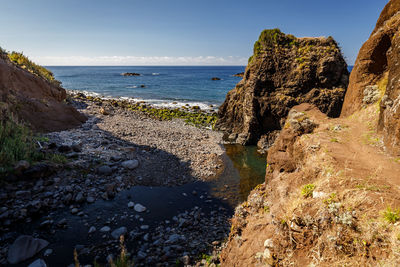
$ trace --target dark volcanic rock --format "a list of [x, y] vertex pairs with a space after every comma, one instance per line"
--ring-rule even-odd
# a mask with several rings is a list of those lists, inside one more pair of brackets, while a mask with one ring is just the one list
[[218, 129], [231, 133], [237, 133], [239, 138], [236, 142], [244, 144], [255, 144], [260, 136], [272, 131], [281, 129], [285, 122], [286, 117], [291, 107], [303, 103], [315, 104], [321, 111], [332, 117], [339, 117], [348, 80], [347, 66], [336, 42], [332, 37], [306, 38], [299, 38], [281, 33], [278, 29], [263, 31], [254, 46], [254, 54], [250, 59], [243, 79], [237, 84], [236, 88], [228, 92], [226, 99], [219, 111], [220, 118], [216, 125]]
[[221, 79], [217, 77], [213, 77], [210, 79], [216, 81], [217, 80], [221, 80]]
[[242, 72], [240, 73], [235, 74], [232, 76], [237, 77], [243, 77], [244, 76], [244, 72]]
[[120, 75], [127, 76], [139, 76], [142, 74], [136, 73], [132, 73], [126, 72], [128, 73], [123, 73]]

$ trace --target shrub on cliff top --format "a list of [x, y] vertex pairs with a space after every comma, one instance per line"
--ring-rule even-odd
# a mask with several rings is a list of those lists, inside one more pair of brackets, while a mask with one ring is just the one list
[[261, 53], [263, 49], [273, 47], [276, 45], [288, 47], [291, 47], [298, 44], [297, 39], [295, 36], [291, 35], [287, 35], [281, 32], [280, 29], [276, 28], [274, 29], [266, 29], [262, 31], [260, 35], [258, 40], [254, 43], [254, 47], [253, 50], [254, 56], [253, 56], [249, 58], [249, 62], [253, 58]]
[[53, 73], [47, 69], [41, 66], [36, 64], [30, 60], [22, 53], [14, 52], [14, 51], [8, 54], [10, 61], [36, 75], [45, 79], [49, 82], [56, 86], [60, 86], [61, 82], [60, 82], [54, 78]]

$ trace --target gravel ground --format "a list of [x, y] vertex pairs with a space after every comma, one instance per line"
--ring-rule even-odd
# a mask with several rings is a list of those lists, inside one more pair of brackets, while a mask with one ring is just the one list
[[[40, 220], [52, 227], [53, 223], [51, 219], [41, 220], [50, 214], [68, 207], [74, 215], [74, 208], [93, 203], [98, 199], [111, 200], [120, 192], [135, 185], [156, 186], [175, 186], [198, 180], [208, 180], [214, 178], [223, 168], [221, 156], [224, 152], [222, 145], [222, 134], [211, 130], [188, 125], [182, 120], [176, 119], [168, 121], [155, 120], [140, 112], [112, 106], [108, 101], [100, 102], [86, 101], [72, 101], [77, 108], [88, 116], [88, 121], [79, 128], [66, 131], [47, 134], [48, 139], [41, 142], [43, 152], [49, 155], [58, 154], [58, 160], [42, 162], [30, 166], [22, 163], [19, 176], [8, 177], [0, 189], [0, 265], [5, 264], [8, 248], [18, 235], [15, 225], [30, 224]], [[220, 233], [226, 234], [226, 214], [215, 220], [209, 222], [225, 229]], [[217, 236], [210, 235], [206, 237], [208, 242]], [[154, 249], [147, 247], [149, 252]]]

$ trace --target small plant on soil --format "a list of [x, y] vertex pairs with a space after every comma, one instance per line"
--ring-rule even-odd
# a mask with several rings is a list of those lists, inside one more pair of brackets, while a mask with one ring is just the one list
[[391, 207], [387, 207], [387, 208], [383, 213], [384, 219], [390, 223], [394, 223], [398, 221], [400, 218], [400, 209], [391, 210], [393, 209]]
[[324, 204], [328, 205], [332, 203], [337, 202], [336, 195], [337, 197], [336, 193], [331, 193], [329, 197], [330, 198], [328, 198], [324, 200], [323, 201]]
[[301, 191], [302, 196], [306, 198], [311, 197], [312, 197], [313, 192], [315, 188], [315, 185], [313, 184], [308, 184], [304, 186], [303, 187]]
[[67, 158], [63, 155], [59, 154], [52, 154], [51, 156], [50, 154], [49, 160], [52, 162], [59, 164], [64, 164], [68, 162]]

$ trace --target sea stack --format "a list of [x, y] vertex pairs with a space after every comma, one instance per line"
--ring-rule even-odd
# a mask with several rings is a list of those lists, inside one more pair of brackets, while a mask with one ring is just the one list
[[279, 29], [272, 29], [263, 31], [254, 45], [254, 53], [250, 58], [244, 74], [244, 78], [227, 95], [225, 101], [219, 109], [220, 118], [215, 127], [228, 133], [230, 137], [235, 137], [234, 142], [245, 145], [254, 144], [262, 137], [270, 142], [277, 130], [282, 129], [288, 112], [293, 106], [303, 103], [315, 104], [321, 111], [332, 117], [338, 117], [340, 113], [348, 81], [348, 74], [347, 65], [336, 42], [332, 37], [300, 38], [282, 33]]

